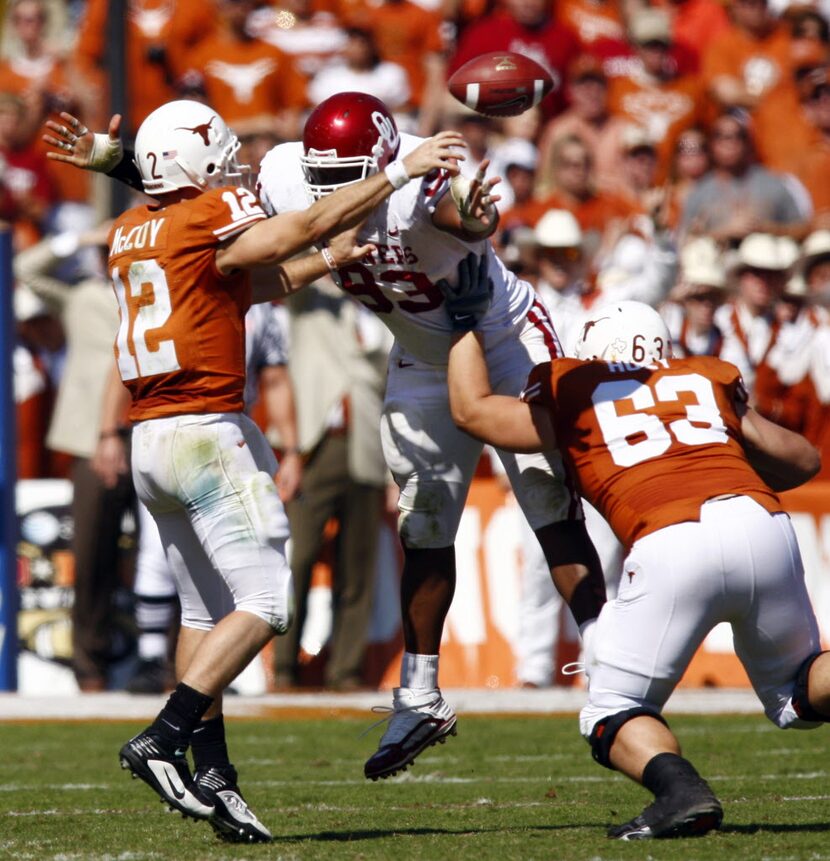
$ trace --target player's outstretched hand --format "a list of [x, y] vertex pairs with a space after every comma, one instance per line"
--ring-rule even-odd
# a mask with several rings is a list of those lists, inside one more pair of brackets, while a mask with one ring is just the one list
[[43, 134], [42, 139], [56, 150], [47, 152], [48, 158], [70, 164], [79, 168], [105, 173], [113, 169], [123, 158], [123, 148], [120, 138], [121, 114], [116, 114], [111, 118], [107, 134], [91, 132], [77, 117], [66, 112], [60, 112], [62, 124], [48, 119], [45, 125], [53, 134]]
[[328, 248], [337, 269], [338, 268], [360, 260], [368, 254], [376, 250], [376, 246], [370, 243], [362, 244], [358, 242], [357, 235], [362, 225], [357, 225], [332, 237], [328, 242]]
[[459, 133], [451, 131], [445, 131], [425, 140], [414, 150], [403, 158], [403, 164], [409, 177], [414, 178], [423, 176], [435, 169], [443, 169], [454, 175], [458, 173], [458, 161], [464, 160], [464, 155], [457, 150], [467, 147], [463, 138]]
[[453, 177], [450, 183], [450, 193], [461, 218], [462, 225], [473, 234], [480, 234], [488, 231], [494, 226], [498, 216], [495, 203], [501, 199], [500, 195], [492, 193], [492, 189], [501, 181], [500, 177], [485, 178], [490, 161], [486, 159], [481, 162], [475, 176], [472, 180], [459, 174]]
[[461, 332], [475, 329], [488, 310], [492, 299], [493, 283], [489, 276], [487, 253], [479, 256], [471, 252], [457, 266], [458, 283], [454, 287], [445, 279], [441, 279], [437, 284], [443, 295], [453, 330]]

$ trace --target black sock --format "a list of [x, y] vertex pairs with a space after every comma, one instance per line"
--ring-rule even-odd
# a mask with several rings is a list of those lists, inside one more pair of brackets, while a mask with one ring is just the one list
[[706, 785], [691, 763], [679, 755], [671, 753], [662, 753], [653, 757], [644, 768], [642, 780], [643, 786], [651, 791], [658, 799], [672, 794], [683, 787]]
[[175, 746], [187, 745], [194, 730], [212, 703], [214, 698], [199, 692], [183, 683], [179, 683], [169, 698], [167, 702], [151, 726], [164, 740]]
[[228, 767], [230, 763], [225, 736], [224, 717], [220, 715], [214, 718], [200, 722], [194, 730], [191, 739], [191, 746], [196, 770], [212, 767]]

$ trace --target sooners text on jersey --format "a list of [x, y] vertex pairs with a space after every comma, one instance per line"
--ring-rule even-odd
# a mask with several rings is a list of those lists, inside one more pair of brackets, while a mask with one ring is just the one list
[[770, 512], [782, 511], [780, 501], [751, 467], [743, 450], [738, 410], [747, 397], [738, 369], [712, 356], [664, 360], [647, 367], [618, 363], [561, 359], [535, 367], [523, 397], [528, 401], [544, 404], [551, 412], [559, 446], [576, 476], [582, 495], [602, 513], [627, 548], [645, 534], [679, 522], [699, 520], [701, 504], [712, 497], [729, 494], [748, 495]]
[[109, 235], [109, 270], [119, 306], [121, 320], [114, 349], [121, 377], [132, 395], [131, 422], [190, 413], [241, 412], [245, 380], [245, 338], [244, 317], [252, 298], [247, 272], [222, 277], [215, 265], [216, 246], [266, 217], [254, 194], [245, 188], [217, 188], [166, 207], [140, 206], [118, 217]]

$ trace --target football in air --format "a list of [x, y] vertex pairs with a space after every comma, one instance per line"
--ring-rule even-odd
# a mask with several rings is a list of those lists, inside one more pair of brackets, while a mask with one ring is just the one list
[[480, 114], [492, 117], [503, 117], [516, 116], [536, 105], [553, 89], [554, 83], [551, 74], [536, 61], [515, 52], [503, 51], [482, 54], [470, 60], [454, 72], [448, 82], [449, 91], [458, 101]]

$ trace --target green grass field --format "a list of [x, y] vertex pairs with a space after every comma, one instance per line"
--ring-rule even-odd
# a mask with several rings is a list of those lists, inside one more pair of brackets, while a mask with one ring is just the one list
[[572, 717], [461, 717], [458, 737], [426, 751], [408, 773], [385, 782], [369, 783], [362, 778], [363, 759], [371, 752], [381, 729], [359, 739], [368, 722], [360, 718], [241, 720], [228, 723], [231, 748], [248, 801], [277, 838], [272, 845], [232, 846], [216, 841], [209, 826], [166, 813], [148, 787], [119, 770], [117, 747], [142, 726], [128, 723], [0, 724], [0, 858], [37, 861], [189, 859], [470, 859], [575, 859], [700, 859], [769, 861], [830, 859], [830, 804], [827, 731], [783, 733], [759, 717], [676, 717], [671, 720], [687, 754], [710, 781], [725, 806], [723, 831], [701, 839], [624, 844], [604, 838], [606, 825], [634, 816], [648, 800], [645, 791], [593, 763]]

